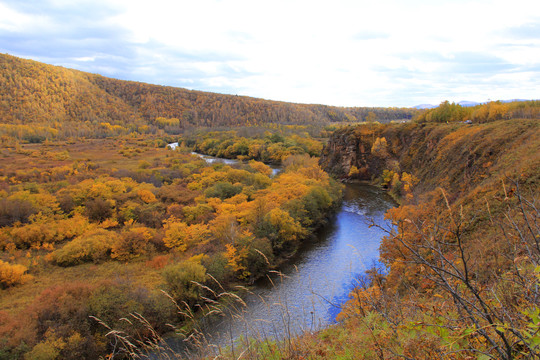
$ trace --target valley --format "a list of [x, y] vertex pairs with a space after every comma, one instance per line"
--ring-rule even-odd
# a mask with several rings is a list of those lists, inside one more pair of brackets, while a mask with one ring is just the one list
[[466, 107], [447, 101], [432, 109], [384, 108], [347, 108], [279, 102], [122, 81], [0, 54], [0, 322], [0, 359], [182, 358], [191, 358], [306, 359], [347, 358], [534, 359], [540, 352], [539, 292], [540, 266], [538, 188], [540, 173], [540, 101], [493, 102]]

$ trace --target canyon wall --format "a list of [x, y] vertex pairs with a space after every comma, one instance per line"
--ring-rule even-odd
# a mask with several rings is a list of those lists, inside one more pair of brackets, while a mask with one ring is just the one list
[[501, 177], [527, 177], [528, 183], [537, 183], [540, 151], [539, 124], [537, 120], [519, 120], [515, 119], [475, 125], [461, 123], [443, 124], [420, 124], [416, 123], [394, 124], [369, 124], [345, 127], [335, 131], [322, 151], [320, 165], [326, 170], [342, 180], [379, 180], [385, 171], [400, 174], [406, 172], [415, 176], [419, 179], [417, 190], [423, 192], [441, 187], [456, 195], [468, 191], [477, 186], [500, 181]]

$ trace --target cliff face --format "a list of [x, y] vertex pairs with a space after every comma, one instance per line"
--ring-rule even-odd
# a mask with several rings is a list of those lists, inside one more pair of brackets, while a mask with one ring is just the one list
[[320, 160], [320, 165], [327, 171], [345, 180], [350, 178], [349, 174], [353, 165], [357, 168], [359, 173], [355, 175], [355, 179], [366, 180], [370, 180], [375, 176], [379, 175], [384, 164], [384, 160], [372, 155], [371, 150], [376, 137], [381, 131], [381, 129], [363, 125], [360, 127], [349, 127], [336, 131], [331, 137], [328, 143], [324, 146]]
[[[540, 168], [540, 125], [537, 120], [521, 120], [515, 119], [484, 124], [470, 125], [460, 123], [446, 124], [369, 124], [343, 128], [334, 132], [322, 152], [320, 164], [325, 170], [344, 180], [355, 178], [362, 180], [381, 178], [385, 169], [401, 176], [405, 172], [412, 174], [419, 179], [417, 190], [423, 192], [441, 187], [456, 195], [468, 192], [477, 186], [500, 181], [500, 177], [514, 177], [524, 174], [529, 178], [528, 182], [539, 182], [537, 168]], [[350, 172], [353, 166], [358, 169], [358, 173]]]

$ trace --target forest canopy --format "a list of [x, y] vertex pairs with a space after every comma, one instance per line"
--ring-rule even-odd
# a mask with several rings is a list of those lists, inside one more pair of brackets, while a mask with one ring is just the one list
[[29, 142], [38, 142], [48, 139], [65, 139], [71, 137], [98, 138], [132, 133], [141, 134], [178, 135], [188, 128], [225, 126], [230, 127], [272, 124], [322, 125], [339, 122], [351, 123], [372, 120], [383, 122], [412, 118], [418, 110], [406, 108], [347, 108], [318, 105], [297, 104], [265, 100], [241, 96], [212, 93], [112, 79], [97, 75], [0, 54], [0, 116], [3, 120], [0, 126], [0, 136], [7, 135]]

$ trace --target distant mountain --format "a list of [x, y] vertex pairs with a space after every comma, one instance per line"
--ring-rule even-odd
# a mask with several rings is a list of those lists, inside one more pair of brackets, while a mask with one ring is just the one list
[[470, 101], [462, 101], [458, 102], [459, 105], [465, 107], [470, 107], [482, 104], [482, 103]]
[[413, 106], [412, 108], [421, 110], [424, 109], [431, 109], [437, 107], [437, 105], [427, 104], [421, 104], [419, 105]]
[[529, 101], [525, 99], [512, 99], [510, 100], [501, 100], [501, 102], [505, 103], [516, 102]]
[[[311, 104], [300, 104], [266, 100], [251, 97], [221, 94], [107, 78], [103, 76], [46, 64], [0, 53], [0, 123], [21, 125], [34, 124], [45, 124], [53, 129], [69, 122], [77, 126], [79, 137], [84, 127], [91, 128], [100, 127], [106, 130], [115, 127], [124, 132], [141, 131], [155, 133], [161, 130], [169, 134], [176, 134], [189, 127], [244, 126], [270, 124], [327, 124], [333, 122], [362, 122], [372, 113], [370, 117], [382, 122], [412, 118], [417, 111], [413, 109], [372, 107], [340, 107]], [[66, 132], [61, 128], [60, 133]]]
[[[486, 102], [477, 102], [464, 100], [457, 103], [457, 104], [463, 107], [471, 107], [484, 104], [488, 103]], [[439, 105], [425, 104], [421, 104], [419, 105], [413, 106], [412, 108], [421, 110], [424, 109], [430, 109], [435, 108]], [[501, 101], [503, 103], [520, 102], [527, 101], [529, 100], [523, 99], [511, 99], [509, 100], [498, 100], [496, 101]]]
[[[475, 106], [481, 104], [481, 103], [470, 101], [461, 101], [457, 103], [457, 104], [464, 107], [468, 107]], [[430, 109], [435, 108], [439, 105], [427, 104], [421, 104], [419, 105], [413, 106], [413, 108], [421, 110], [424, 109]]]

